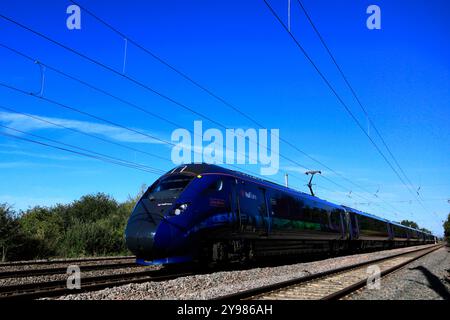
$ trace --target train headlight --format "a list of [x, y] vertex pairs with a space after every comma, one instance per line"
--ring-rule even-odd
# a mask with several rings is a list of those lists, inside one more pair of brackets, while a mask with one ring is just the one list
[[179, 205], [174, 211], [175, 216], [176, 215], [180, 215], [181, 214], [187, 209], [188, 205], [187, 203]]

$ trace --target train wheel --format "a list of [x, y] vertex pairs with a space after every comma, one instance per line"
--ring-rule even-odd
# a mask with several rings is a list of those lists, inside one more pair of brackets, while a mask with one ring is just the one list
[[223, 242], [216, 242], [212, 244], [212, 261], [215, 265], [219, 265], [224, 264], [227, 262], [228, 258], [228, 254], [227, 245]]

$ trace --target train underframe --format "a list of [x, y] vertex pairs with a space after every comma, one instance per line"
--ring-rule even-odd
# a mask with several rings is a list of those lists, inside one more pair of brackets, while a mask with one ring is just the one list
[[404, 247], [425, 244], [425, 242], [413, 241], [371, 240], [316, 240], [302, 239], [298, 240], [294, 239], [262, 239], [242, 238], [220, 239], [216, 238], [202, 241], [201, 249], [197, 256], [200, 262], [210, 264], [241, 263], [252, 262], [261, 259], [265, 259], [273, 257], [285, 257], [298, 258], [314, 254], [321, 254], [331, 256], [343, 254], [352, 254], [376, 250], [384, 250]]

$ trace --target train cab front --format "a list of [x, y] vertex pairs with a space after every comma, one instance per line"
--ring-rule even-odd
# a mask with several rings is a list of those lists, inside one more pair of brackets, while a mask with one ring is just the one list
[[175, 202], [181, 193], [193, 178], [192, 176], [181, 174], [165, 175], [155, 182], [143, 195], [137, 203], [128, 221], [125, 232], [126, 244], [129, 250], [135, 255], [138, 261], [153, 261], [169, 257], [174, 253], [171, 250], [173, 239], [177, 237], [177, 230], [167, 230], [167, 217], [171, 215]]

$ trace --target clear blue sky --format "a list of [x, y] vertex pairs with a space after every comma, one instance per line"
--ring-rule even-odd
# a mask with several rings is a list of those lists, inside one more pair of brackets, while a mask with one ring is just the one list
[[[115, 27], [227, 100], [268, 128], [280, 128], [280, 136], [371, 192], [362, 191], [283, 143], [279, 148], [282, 154], [310, 168], [324, 170], [323, 175], [346, 187], [340, 188], [318, 176], [315, 182], [318, 196], [339, 203], [343, 203], [393, 220], [410, 219], [440, 235], [450, 206], [446, 199], [450, 198], [450, 20], [450, 4], [447, 0], [350, 1], [304, 0], [304, 5], [398, 161], [420, 194], [423, 206], [408, 191], [355, 124], [293, 42], [270, 13], [262, 0], [240, 1], [79, 1]], [[0, 136], [0, 202], [13, 203], [16, 209], [70, 202], [87, 193], [105, 192], [120, 200], [136, 193], [142, 184], [151, 184], [158, 176], [93, 160]], [[0, 18], [0, 42], [174, 121], [192, 131], [194, 121], [200, 118]], [[122, 71], [124, 40], [83, 12], [81, 14], [81, 30], [67, 30], [66, 23], [68, 1], [41, 1], [5, 0], [0, 3], [0, 13], [44, 34], [117, 70]], [[209, 96], [130, 44], [127, 53], [126, 74], [188, 105], [230, 128], [254, 128], [249, 121]], [[45, 74], [44, 96], [167, 140], [175, 128], [47, 70]], [[170, 147], [22, 94], [0, 87], [0, 105], [31, 114], [168, 158], [171, 151]], [[171, 169], [173, 164], [21, 117], [0, 109], [0, 124], [165, 170]], [[292, 31], [364, 126], [366, 119], [296, 3], [292, 0]], [[31, 92], [39, 92], [41, 79], [39, 66], [0, 47], [0, 82]], [[283, 183], [284, 171], [289, 173], [291, 186], [306, 192], [304, 169], [281, 158], [280, 173], [269, 178]], [[375, 3], [381, 8], [381, 30], [368, 30], [366, 8]], [[286, 0], [270, 0], [271, 4], [285, 22], [287, 15]], [[259, 167], [246, 165], [242, 168], [258, 173]], [[371, 127], [369, 135], [382, 146]], [[204, 128], [216, 128], [214, 124], [204, 121]], [[371, 204], [357, 195], [369, 198]]]

